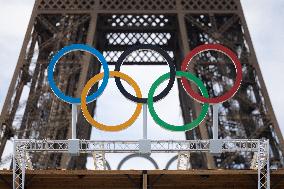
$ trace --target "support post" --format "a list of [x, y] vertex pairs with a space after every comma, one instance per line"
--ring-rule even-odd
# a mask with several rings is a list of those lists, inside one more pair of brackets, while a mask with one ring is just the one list
[[269, 156], [269, 140], [259, 140], [258, 143], [258, 155], [257, 159], [258, 173], [258, 189], [270, 189], [270, 175]]
[[212, 126], [213, 134], [213, 139], [216, 140], [218, 139], [218, 116], [219, 104], [214, 104], [213, 107], [213, 128]]
[[210, 140], [210, 153], [213, 155], [220, 155], [222, 152], [222, 140], [219, 140], [218, 137], [218, 116], [219, 104], [213, 104], [213, 126], [212, 124], [213, 139]]
[[267, 170], [267, 179], [266, 177], [267, 183], [266, 181], [267, 185], [267, 189], [270, 189], [270, 158], [269, 143], [269, 139], [267, 139], [266, 142], [267, 144], [266, 149], [267, 159], [266, 157], [267, 164], [267, 168], [266, 166]]
[[147, 176], [148, 178], [147, 173], [145, 173], [147, 174], [143, 173], [143, 189], [147, 189], [148, 188], [147, 185], [148, 185], [147, 180]]
[[13, 189], [24, 189], [25, 181], [25, 177], [26, 161], [25, 152], [26, 154], [25, 147], [26, 149], [25, 145], [21, 146], [19, 146], [18, 147], [17, 142], [14, 138], [13, 145]]
[[16, 143], [14, 139], [13, 141], [13, 161], [12, 159], [13, 163], [12, 161], [13, 165], [13, 189], [16, 189]]
[[145, 104], [147, 103], [143, 104], [143, 139], [146, 140], [147, 140], [147, 104]]
[[76, 104], [72, 104], [72, 139], [76, 139], [76, 131], [77, 117], [77, 106]]
[[261, 189], [261, 166], [260, 155], [261, 151], [260, 147], [261, 143], [262, 142], [258, 141], [258, 149], [257, 158], [258, 172], [258, 189]]
[[151, 152], [151, 142], [152, 141], [148, 140], [147, 133], [147, 104], [145, 104], [147, 103], [143, 104], [143, 137], [140, 141], [139, 139], [139, 152], [142, 154], [150, 154]]
[[22, 189], [25, 189], [25, 176], [26, 162], [26, 158], [24, 154], [25, 154], [25, 151], [22, 151], [21, 158], [22, 156]]
[[76, 104], [72, 104], [72, 123], [71, 128], [72, 126], [71, 130], [72, 138], [70, 139], [68, 139], [68, 151], [71, 156], [77, 156], [79, 155], [80, 143], [79, 139], [76, 138], [76, 132], [77, 116], [77, 106]]

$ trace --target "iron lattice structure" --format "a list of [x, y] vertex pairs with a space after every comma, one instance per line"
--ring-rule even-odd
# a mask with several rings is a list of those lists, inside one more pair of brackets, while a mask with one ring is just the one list
[[[11, 82], [1, 115], [0, 124], [0, 153], [1, 157], [7, 140], [11, 137], [27, 139], [36, 139], [63, 140], [71, 137], [71, 106], [59, 101], [53, 94], [49, 87], [46, 77], [46, 70], [50, 59], [58, 50], [67, 45], [75, 43], [83, 43], [91, 45], [102, 51], [110, 65], [114, 64], [122, 52], [132, 45], [137, 44], [150, 44], [159, 46], [168, 52], [179, 70], [183, 58], [190, 50], [204, 43], [219, 43], [228, 47], [236, 53], [241, 61], [243, 68], [243, 81], [240, 89], [233, 99], [223, 103], [219, 112], [219, 137], [226, 139], [247, 138], [251, 139], [265, 138], [270, 140], [271, 162], [272, 166], [283, 167], [284, 142], [265, 86], [239, 0], [126, 0], [36, 0], [18, 62]], [[218, 96], [230, 88], [235, 77], [233, 65], [228, 58], [219, 53], [209, 51], [196, 56], [189, 69], [201, 78], [209, 91], [211, 97]], [[73, 52], [63, 57], [56, 66], [55, 77], [60, 89], [69, 95], [78, 96], [87, 80], [101, 70], [97, 60], [82, 52]], [[191, 168], [249, 168], [253, 154], [245, 155], [241, 153], [233, 154], [227, 152], [218, 157], [214, 157], [208, 153], [195, 152], [190, 155]], [[87, 155], [83, 154], [79, 157], [71, 157], [65, 154], [51, 153], [35, 153], [30, 157], [34, 168], [85, 168]], [[184, 122], [189, 122], [196, 117], [200, 109], [200, 104], [196, 103], [185, 93], [178, 79], [179, 96]], [[164, 59], [157, 54], [143, 51], [129, 56], [125, 63], [129, 65], [166, 65]], [[202, 126], [186, 133], [186, 138], [191, 140], [212, 138], [212, 108]], [[91, 128], [79, 112], [77, 127], [77, 138], [90, 139]], [[93, 115], [96, 103], [90, 103], [89, 109]]]

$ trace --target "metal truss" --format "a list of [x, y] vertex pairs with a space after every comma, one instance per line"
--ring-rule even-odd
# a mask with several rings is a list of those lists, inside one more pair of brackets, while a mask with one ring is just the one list
[[[13, 189], [23, 189], [25, 182], [25, 171], [28, 164], [27, 157], [27, 153], [45, 152], [46, 153], [69, 153], [69, 146], [68, 140], [34, 140], [18, 139], [14, 141], [13, 170]], [[233, 139], [231, 140], [221, 140], [222, 144], [221, 153], [230, 152], [253, 152], [257, 153], [258, 183], [258, 189], [270, 189], [269, 158], [269, 140], [245, 139]], [[206, 152], [210, 152], [210, 144], [213, 140], [162, 140], [157, 141], [153, 140], [151, 143], [151, 153], [175, 153]], [[97, 153], [139, 153], [139, 141], [106, 141], [84, 140], [79, 140], [79, 153], [88, 153], [92, 154]]]
[[[209, 152], [210, 140], [163, 140], [155, 141], [154, 139], [151, 143], [151, 152], [156, 153], [171, 153], [186, 152], [188, 151], [193, 152]], [[139, 141], [106, 141], [84, 140], [80, 140], [80, 153], [90, 153], [98, 151], [98, 152], [113, 153], [139, 153]], [[50, 140], [16, 139], [14, 141], [17, 150], [32, 152], [39, 152], [43, 151], [50, 152], [57, 152], [68, 153], [68, 140]], [[222, 148], [222, 152], [258, 152], [259, 140], [257, 139], [235, 139], [231, 140], [222, 140], [223, 145]]]
[[258, 170], [258, 189], [265, 189], [270, 188], [270, 175], [269, 166], [270, 168], [269, 161], [269, 142], [267, 141], [263, 142], [259, 141], [258, 148], [257, 164]]

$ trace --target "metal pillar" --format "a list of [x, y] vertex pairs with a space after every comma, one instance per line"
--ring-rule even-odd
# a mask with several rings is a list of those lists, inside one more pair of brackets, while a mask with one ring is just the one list
[[257, 157], [258, 171], [258, 189], [270, 189], [270, 175], [269, 156], [269, 140], [260, 140], [258, 144], [259, 145]]

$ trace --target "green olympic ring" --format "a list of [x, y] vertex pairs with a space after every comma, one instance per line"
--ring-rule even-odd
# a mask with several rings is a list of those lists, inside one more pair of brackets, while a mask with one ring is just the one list
[[[170, 78], [170, 73], [166, 73], [158, 78], [152, 85], [149, 91], [148, 96], [148, 108], [151, 115], [155, 122], [162, 127], [168, 130], [175, 131], [185, 131], [190, 130], [198, 126], [203, 120], [205, 118], [209, 108], [209, 104], [205, 102], [202, 106], [200, 114], [197, 118], [190, 123], [180, 126], [172, 125], [162, 120], [157, 114], [154, 108], [153, 102], [153, 98], [155, 91], [159, 85], [165, 81], [166, 80]], [[176, 71], [176, 76], [188, 78], [186, 79], [193, 81], [199, 88], [202, 94], [205, 98], [209, 98], [209, 96], [206, 88], [201, 80], [192, 74], [187, 72], [180, 71]]]

